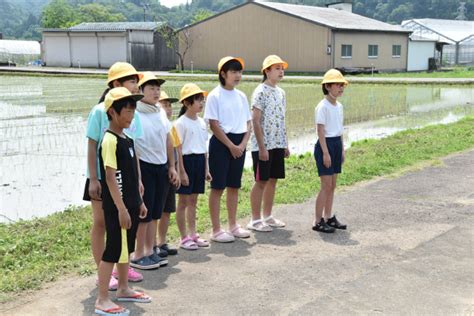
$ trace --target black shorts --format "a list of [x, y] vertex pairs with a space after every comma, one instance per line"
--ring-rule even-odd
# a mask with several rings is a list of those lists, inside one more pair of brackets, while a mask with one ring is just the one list
[[[139, 209], [129, 209], [128, 212], [129, 212], [132, 224], [130, 229], [126, 230], [121, 228], [118, 215], [118, 211], [115, 207], [112, 209], [104, 209], [104, 213], [106, 232], [106, 243], [102, 259], [104, 262], [123, 263], [128, 263], [128, 258], [130, 253], [134, 252], [135, 246], [136, 234], [139, 222]], [[124, 234], [127, 236], [122, 236]]]
[[85, 184], [83, 196], [83, 200], [86, 201], [91, 201], [91, 200], [88, 190], [89, 190], [90, 180], [91, 179], [87, 178]]
[[320, 144], [319, 139], [315, 146], [314, 153], [315, 158], [319, 176], [333, 175], [341, 173], [342, 165], [342, 153], [343, 149], [341, 136], [337, 137], [327, 137], [326, 142], [329, 154], [331, 158], [331, 164], [330, 168], [326, 168], [323, 163], [323, 153]]
[[269, 160], [265, 161], [259, 160], [259, 152], [257, 151], [252, 152], [253, 168], [254, 173], [254, 177], [256, 181], [266, 181], [271, 178], [276, 179], [281, 179], [285, 178], [285, 149], [277, 148], [268, 151], [269, 156]]
[[[241, 157], [234, 159], [231, 154], [228, 148], [214, 136], [212, 136], [209, 142], [209, 170], [212, 177], [211, 188], [221, 190], [225, 189], [226, 187], [237, 188], [241, 188], [241, 181], [245, 159], [245, 150]], [[245, 133], [237, 134], [228, 133], [226, 134], [230, 141], [236, 145], [241, 143]]]
[[142, 182], [144, 189], [144, 193], [143, 200], [148, 210], [146, 218], [139, 220], [142, 222], [148, 222], [160, 219], [164, 208], [166, 199], [170, 185], [168, 175], [168, 168], [167, 164], [152, 164], [140, 160], [140, 166]]
[[176, 212], [176, 196], [175, 198], [176, 191], [176, 187], [172, 184], [170, 183], [167, 196], [166, 197], [165, 203], [164, 207], [163, 212], [168, 213], [172, 213]]
[[189, 186], [182, 186], [176, 191], [179, 194], [188, 194], [186, 195], [195, 194], [200, 194], [204, 193], [205, 187], [205, 154], [190, 154], [188, 155], [183, 155], [183, 165], [189, 180]]

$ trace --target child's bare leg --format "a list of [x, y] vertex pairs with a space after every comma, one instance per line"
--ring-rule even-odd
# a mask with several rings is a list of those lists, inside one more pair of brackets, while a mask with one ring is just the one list
[[213, 233], [216, 233], [220, 231], [220, 203], [222, 195], [224, 191], [225, 190], [212, 189], [210, 190], [209, 199], [209, 206], [210, 214], [212, 225]]
[[92, 253], [97, 267], [98, 269], [105, 247], [105, 231], [106, 233], [104, 215], [102, 207], [102, 201], [91, 200], [92, 213], [93, 217], [93, 222], [91, 230], [91, 243]]
[[149, 223], [147, 222], [140, 222], [137, 230], [136, 239], [136, 245], [134, 254], [133, 259], [137, 260], [140, 259], [145, 256], [145, 247], [147, 232], [149, 228]]
[[226, 206], [228, 211], [228, 220], [229, 228], [232, 228], [231, 229], [237, 225], [236, 218], [238, 201], [238, 197], [239, 189], [237, 188], [232, 188], [228, 187], [227, 190], [226, 202]]
[[153, 247], [156, 246], [156, 240], [157, 232], [158, 220], [153, 220], [148, 224], [149, 226], [146, 235], [145, 243], [145, 247], [144, 251], [146, 256], [152, 255], [153, 251]]
[[327, 199], [330, 193], [332, 184], [332, 176], [321, 176], [320, 179], [321, 183], [321, 187], [319, 193], [318, 193], [315, 205], [315, 217], [316, 223], [320, 223], [319, 222], [323, 216], [323, 211], [326, 204]]
[[176, 220], [179, 231], [182, 239], [186, 237], [187, 236], [186, 229], [186, 209], [188, 201], [188, 195], [184, 194], [178, 194], [178, 201], [176, 211]]
[[127, 293], [129, 289], [128, 282], [128, 272], [129, 264], [128, 262], [126, 263], [118, 263], [116, 264], [117, 270], [119, 276], [118, 283], [117, 296], [124, 296], [124, 293]]
[[[118, 306], [110, 300], [108, 292], [109, 284], [114, 264], [115, 263], [100, 261], [98, 268], [98, 276], [99, 282], [98, 293], [95, 305], [97, 309], [98, 308], [104, 310], [116, 307]], [[119, 278], [127, 280], [127, 274], [123, 277]], [[119, 282], [120, 285], [120, 279]]]
[[255, 221], [261, 219], [261, 210], [262, 202], [265, 186], [267, 182], [268, 181], [256, 181], [253, 186], [250, 196], [252, 212], [252, 220]]
[[267, 181], [267, 183], [264, 189], [263, 196], [263, 217], [266, 218], [270, 216], [271, 216], [275, 193], [276, 189], [277, 179], [271, 178]]
[[186, 216], [188, 227], [189, 234], [192, 236], [196, 233], [196, 210], [197, 204], [198, 194], [192, 194], [188, 196], [188, 201], [186, 211]]
[[168, 230], [170, 220], [170, 216], [171, 214], [167, 212], [163, 212], [158, 224], [158, 241], [157, 245], [161, 246], [162, 245], [166, 243], [166, 237]]
[[323, 217], [324, 217], [326, 221], [331, 217], [333, 203], [335, 190], [336, 186], [337, 174], [335, 174], [331, 176], [331, 184], [328, 196], [327, 197], [326, 202], [324, 208], [324, 212]]

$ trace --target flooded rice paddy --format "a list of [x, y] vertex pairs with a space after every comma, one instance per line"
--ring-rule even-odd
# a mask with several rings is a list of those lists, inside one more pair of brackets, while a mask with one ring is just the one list
[[[9, 222], [43, 216], [63, 210], [70, 205], [81, 205], [86, 165], [86, 145], [85, 130], [88, 111], [96, 104], [105, 87], [104, 79], [55, 77], [0, 76], [0, 222]], [[380, 138], [408, 128], [417, 128], [432, 124], [455, 122], [464, 116], [474, 114], [474, 92], [472, 86], [462, 85], [385, 85], [351, 84], [341, 100], [345, 110], [345, 142], [348, 147], [351, 142], [367, 138]], [[281, 83], [287, 94], [287, 116], [291, 153], [301, 153], [312, 151], [316, 139], [314, 128], [314, 107], [322, 97], [320, 85], [307, 83]], [[178, 96], [183, 81], [167, 81], [162, 88], [171, 96]], [[239, 86], [249, 97], [257, 82], [244, 82]], [[195, 82], [202, 88], [211, 89], [217, 84], [213, 82]], [[179, 104], [174, 111], [179, 112]]]

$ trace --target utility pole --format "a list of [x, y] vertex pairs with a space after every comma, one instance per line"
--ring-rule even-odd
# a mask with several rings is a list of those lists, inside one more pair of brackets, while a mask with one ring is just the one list
[[144, 3], [142, 4], [143, 8], [143, 21], [146, 22], [146, 10], [149, 9], [149, 5], [148, 3]]

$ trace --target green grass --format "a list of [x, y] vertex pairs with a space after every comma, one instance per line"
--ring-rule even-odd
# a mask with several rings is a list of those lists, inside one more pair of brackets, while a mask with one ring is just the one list
[[[87, 275], [94, 273], [95, 269], [91, 255], [89, 233], [91, 225], [90, 207], [77, 208], [73, 207], [61, 213], [57, 213], [44, 218], [8, 224], [0, 224], [0, 266], [2, 273], [0, 279], [0, 301], [6, 301], [9, 293], [19, 293], [23, 291], [37, 289], [47, 282], [53, 281], [66, 274]], [[417, 164], [474, 147], [474, 117], [471, 116], [452, 124], [431, 126], [420, 129], [404, 131], [380, 140], [367, 140], [355, 143], [346, 153], [347, 160], [342, 174], [337, 181], [340, 186], [347, 186], [376, 177], [395, 173]], [[319, 183], [312, 154], [308, 154], [289, 157], [287, 164], [287, 178], [279, 183], [275, 203], [281, 204], [302, 202], [315, 194], [319, 188]], [[250, 213], [249, 194], [253, 182], [251, 170], [244, 170], [243, 185], [239, 201], [239, 217], [248, 217]], [[207, 232], [211, 223], [207, 212], [207, 193], [199, 198], [198, 231]], [[177, 240], [179, 234], [173, 221], [170, 228], [170, 240]], [[225, 217], [225, 207], [221, 217]]]

